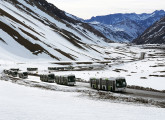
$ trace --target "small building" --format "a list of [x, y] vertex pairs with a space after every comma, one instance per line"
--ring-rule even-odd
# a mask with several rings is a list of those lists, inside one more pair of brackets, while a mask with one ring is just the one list
[[143, 60], [145, 57], [146, 52], [145, 54], [145, 52], [141, 52], [140, 54], [140, 58], [138, 59]]

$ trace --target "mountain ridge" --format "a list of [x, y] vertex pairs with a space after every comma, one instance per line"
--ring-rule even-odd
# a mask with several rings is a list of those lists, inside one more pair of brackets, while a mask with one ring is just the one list
[[58, 8], [44, 0], [2, 0], [0, 3], [0, 24], [1, 22], [0, 31], [0, 49], [6, 51], [6, 53], [14, 54], [18, 57], [27, 58], [31, 59], [36, 58], [53, 59], [58, 61], [65, 60], [80, 60], [84, 59], [91, 60], [103, 60], [106, 56], [94, 48], [89, 45], [95, 45], [99, 44], [102, 45], [106, 45], [108, 40], [104, 35], [87, 24], [81, 21], [75, 20], [67, 16], [65, 12], [58, 9]]
[[[123, 14], [121, 13], [105, 15], [106, 16], [100, 16], [92, 17], [91, 19], [85, 20], [85, 21], [98, 30], [108, 38], [114, 41], [119, 42], [130, 42], [134, 39], [138, 37], [140, 35], [149, 27], [157, 21], [161, 19], [161, 18], [165, 16], [165, 11], [163, 10], [157, 10], [152, 13], [141, 13], [143, 14], [129, 13]], [[105, 28], [107, 30], [102, 30]], [[96, 23], [97, 21], [97, 24], [93, 24]], [[118, 28], [118, 32], [117, 30]], [[110, 27], [107, 27], [108, 26]]]
[[165, 44], [165, 17], [156, 22], [151, 26], [143, 32], [143, 34], [138, 37], [139, 38], [133, 40], [132, 42], [138, 44]]

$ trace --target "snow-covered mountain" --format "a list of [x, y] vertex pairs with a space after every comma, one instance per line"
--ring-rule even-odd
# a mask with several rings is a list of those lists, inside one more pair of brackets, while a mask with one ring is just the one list
[[53, 5], [44, 0], [0, 0], [0, 49], [1, 53], [9, 55], [1, 55], [1, 60], [4, 56], [6, 60], [7, 59], [20, 59], [24, 58], [33, 59], [38, 58], [56, 60], [60, 61], [63, 60], [67, 61], [68, 60], [103, 60], [107, 57], [92, 47], [90, 45], [107, 45], [106, 41], [109, 41], [103, 34], [96, 30], [86, 23], [83, 22], [79, 19], [59, 9]]
[[163, 10], [159, 10], [161, 11], [154, 11], [154, 12], [149, 14], [145, 13], [141, 14], [132, 13], [128, 14], [122, 14], [120, 13], [116, 14], [112, 14], [104, 16], [100, 16], [92, 17], [92, 18], [88, 20], [84, 20], [87, 22], [92, 26], [101, 32], [108, 38], [115, 41], [124, 42], [129, 42], [136, 38], [140, 35], [149, 27], [155, 22], [159, 20], [163, 17], [165, 16], [165, 11]]
[[142, 35], [137, 38], [138, 39], [133, 40], [134, 43], [139, 44], [165, 44], [165, 17], [163, 18], [159, 21], [158, 21], [155, 23], [150, 27], [146, 30], [145, 31]]

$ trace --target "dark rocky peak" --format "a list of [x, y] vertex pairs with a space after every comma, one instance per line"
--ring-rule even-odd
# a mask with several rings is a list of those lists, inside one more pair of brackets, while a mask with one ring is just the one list
[[161, 19], [155, 23], [146, 30], [145, 30], [143, 34], [138, 37], [137, 39], [133, 40], [133, 43], [140, 44], [165, 44], [165, 17]]

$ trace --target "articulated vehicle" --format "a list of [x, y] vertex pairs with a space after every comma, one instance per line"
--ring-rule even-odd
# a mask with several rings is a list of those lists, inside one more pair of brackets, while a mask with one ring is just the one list
[[19, 78], [25, 79], [28, 78], [28, 73], [26, 72], [19, 72], [18, 74]]
[[56, 71], [57, 69], [57, 67], [48, 67], [48, 70], [51, 71]]
[[19, 68], [12, 68], [9, 70], [18, 72], [19, 70]]
[[3, 72], [6, 74], [11, 75], [11, 70], [4, 69]]
[[12, 74], [12, 71], [10, 70], [8, 70], [7, 74], [10, 75]]
[[[8, 70], [5, 72], [9, 75], [12, 75], [13, 70], [12, 72], [12, 70]], [[15, 72], [16, 72], [16, 71], [15, 70]]]
[[27, 68], [27, 71], [38, 71], [38, 68]]
[[48, 67], [48, 70], [58, 71], [62, 71], [65, 70], [65, 67]]
[[17, 71], [10, 71], [10, 75], [14, 77], [17, 77], [18, 73]]
[[75, 75], [71, 75], [73, 74], [69, 75], [59, 76], [55, 76], [55, 82], [58, 84], [64, 85], [73, 86], [75, 85], [75, 79], [76, 81]]
[[20, 68], [12, 68], [8, 70], [6, 69], [3, 70], [4, 73], [10, 75], [14, 77], [18, 77], [17, 76], [19, 69]]
[[38, 68], [27, 68], [27, 72], [31, 74], [34, 74], [38, 72]]
[[124, 77], [119, 77], [113, 78], [115, 77], [111, 77], [109, 78], [90, 78], [90, 84], [91, 88], [99, 90], [112, 91], [118, 91], [125, 92], [127, 84], [126, 85], [126, 81]]
[[40, 76], [40, 80], [44, 82], [55, 82], [55, 75], [53, 74], [41, 74]]
[[10, 71], [5, 69], [2, 71], [6, 74], [8, 74], [8, 71]]
[[48, 70], [51, 71], [66, 71], [73, 70], [73, 67], [71, 66], [67, 67], [48, 67]]
[[18, 77], [17, 76], [19, 69], [20, 68], [10, 68], [12, 69], [8, 70], [8, 75], [10, 75], [14, 77]]

